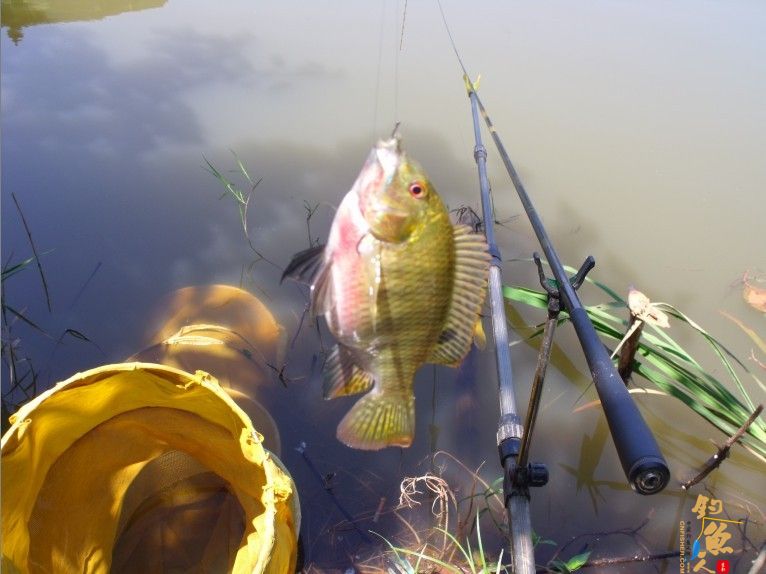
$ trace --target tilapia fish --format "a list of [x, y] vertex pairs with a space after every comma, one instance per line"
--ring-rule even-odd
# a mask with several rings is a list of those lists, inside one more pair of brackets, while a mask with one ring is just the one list
[[415, 421], [413, 377], [423, 363], [458, 366], [470, 349], [476, 326], [481, 327], [479, 314], [485, 297], [489, 260], [485, 238], [465, 225], [452, 225], [447, 209], [420, 166], [402, 151], [399, 136], [377, 142], [353, 186], [342, 201], [335, 216], [326, 246], [313, 247], [294, 256], [284, 275], [310, 284], [312, 312], [324, 316], [338, 343], [326, 360], [324, 376], [324, 395], [326, 399], [367, 392], [341, 420], [336, 433], [340, 441], [353, 448], [375, 450], [388, 446], [409, 446], [413, 440]]

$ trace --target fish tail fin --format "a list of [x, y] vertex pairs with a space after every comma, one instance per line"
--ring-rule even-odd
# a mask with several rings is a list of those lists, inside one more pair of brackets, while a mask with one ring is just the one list
[[365, 450], [377, 450], [389, 446], [409, 447], [412, 442], [415, 422], [414, 395], [410, 392], [379, 392], [373, 391], [359, 400], [346, 415], [339, 425], [337, 431], [337, 438], [349, 447]]

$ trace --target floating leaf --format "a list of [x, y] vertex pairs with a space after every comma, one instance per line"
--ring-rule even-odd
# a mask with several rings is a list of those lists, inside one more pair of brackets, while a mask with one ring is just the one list
[[761, 273], [756, 273], [746, 272], [744, 280], [743, 296], [746, 302], [759, 311], [766, 312], [766, 289], [755, 284], [766, 284], [766, 276]]
[[587, 561], [591, 551], [586, 551], [582, 553], [574, 556], [567, 560], [566, 565], [569, 570], [573, 572], [581, 568]]

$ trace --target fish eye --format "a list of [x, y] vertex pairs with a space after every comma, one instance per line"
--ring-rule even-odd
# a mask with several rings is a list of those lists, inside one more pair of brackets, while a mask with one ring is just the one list
[[411, 183], [409, 187], [409, 191], [412, 196], [416, 198], [421, 198], [425, 197], [426, 193], [426, 188], [421, 182], [417, 181]]

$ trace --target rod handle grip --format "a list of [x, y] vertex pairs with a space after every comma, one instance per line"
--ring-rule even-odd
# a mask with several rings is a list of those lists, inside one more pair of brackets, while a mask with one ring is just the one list
[[585, 309], [581, 307], [571, 310], [570, 317], [584, 350], [595, 386], [599, 396], [617, 452], [626, 476], [633, 489], [639, 493], [646, 495], [658, 493], [667, 485], [670, 477], [670, 471], [653, 435], [643, 418], [615, 367], [603, 344], [598, 337]]

